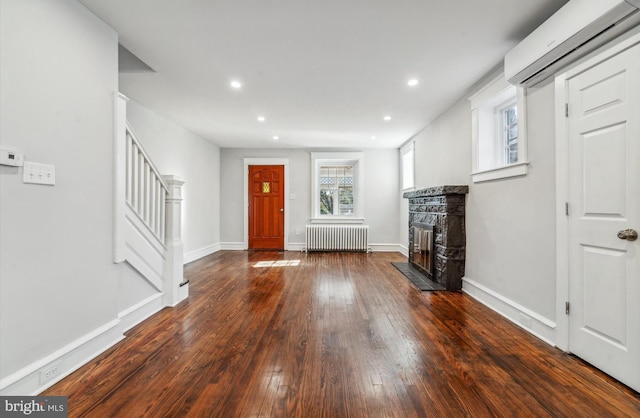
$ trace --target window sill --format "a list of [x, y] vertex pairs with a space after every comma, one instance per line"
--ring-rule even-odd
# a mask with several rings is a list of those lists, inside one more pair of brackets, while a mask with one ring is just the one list
[[344, 217], [332, 217], [328, 218], [311, 218], [310, 221], [311, 224], [360, 224], [364, 223], [364, 218]]
[[472, 181], [474, 183], [514, 177], [527, 175], [529, 162], [522, 162], [498, 168], [471, 173]]

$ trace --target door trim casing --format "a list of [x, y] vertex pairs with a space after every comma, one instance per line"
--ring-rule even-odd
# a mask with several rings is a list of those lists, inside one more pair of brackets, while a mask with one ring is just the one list
[[249, 166], [258, 165], [279, 165], [284, 166], [284, 210], [284, 246], [285, 250], [288, 248], [289, 214], [288, 208], [289, 204], [289, 199], [287, 198], [289, 191], [289, 158], [243, 158], [243, 179], [244, 187], [243, 197], [244, 201], [243, 206], [243, 249], [248, 251], [248, 235], [249, 201], [248, 178]]
[[[571, 78], [628, 49], [640, 44], [640, 27], [637, 27], [597, 50], [580, 60], [569, 69], [555, 78], [555, 125], [556, 147], [556, 331], [555, 342], [556, 346], [564, 351], [570, 351], [569, 328], [569, 317], [565, 312], [565, 302], [569, 301], [570, 292], [569, 285], [569, 218], [566, 213], [565, 205], [569, 200], [569, 120], [565, 115], [565, 105], [569, 100], [568, 83]], [[571, 206], [568, 213], [571, 214]]]

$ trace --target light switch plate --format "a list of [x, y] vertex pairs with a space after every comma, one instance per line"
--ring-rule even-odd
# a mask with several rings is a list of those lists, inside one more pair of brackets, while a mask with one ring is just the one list
[[23, 183], [27, 183], [49, 185], [55, 185], [55, 166], [53, 165], [37, 163], [25, 161], [23, 171]]

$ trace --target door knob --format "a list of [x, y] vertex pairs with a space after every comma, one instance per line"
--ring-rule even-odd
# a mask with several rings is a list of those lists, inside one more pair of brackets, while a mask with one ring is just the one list
[[617, 234], [617, 237], [620, 239], [630, 241], [635, 241], [638, 237], [638, 232], [633, 229], [628, 229], [624, 230], [620, 230]]
[[284, 212], [284, 209], [282, 208], [281, 207], [280, 212]]

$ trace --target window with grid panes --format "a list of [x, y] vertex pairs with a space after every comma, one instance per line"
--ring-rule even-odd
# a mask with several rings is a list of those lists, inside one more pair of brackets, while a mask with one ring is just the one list
[[363, 165], [362, 153], [312, 153], [313, 180], [313, 200], [314, 212], [311, 221], [350, 220], [358, 221], [361, 217], [361, 200], [360, 196], [362, 192], [360, 173]]

